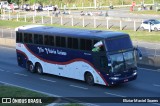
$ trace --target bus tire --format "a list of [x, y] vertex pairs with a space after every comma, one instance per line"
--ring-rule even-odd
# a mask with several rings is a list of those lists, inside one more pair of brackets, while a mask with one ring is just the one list
[[92, 74], [88, 72], [85, 74], [85, 79], [86, 83], [90, 85], [94, 85], [94, 78]]
[[39, 74], [43, 74], [43, 69], [40, 63], [37, 63], [35, 69], [36, 67], [36, 72]]
[[27, 63], [27, 67], [28, 71], [30, 71], [32, 73], [36, 72], [35, 71], [33, 63], [30, 61], [28, 62]]

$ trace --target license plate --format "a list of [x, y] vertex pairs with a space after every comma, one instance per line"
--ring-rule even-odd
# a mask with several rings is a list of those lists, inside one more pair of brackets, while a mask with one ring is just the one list
[[124, 82], [128, 82], [128, 79], [125, 79]]

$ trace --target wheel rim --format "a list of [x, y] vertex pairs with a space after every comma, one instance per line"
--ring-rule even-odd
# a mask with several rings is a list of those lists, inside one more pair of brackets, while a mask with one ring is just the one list
[[42, 69], [40, 65], [38, 65], [37, 68], [37, 72], [41, 74], [42, 73]]
[[29, 70], [32, 71], [33, 71], [33, 64], [30, 64], [29, 66]]
[[156, 28], [153, 29], [156, 31], [158, 31], [158, 29]]
[[87, 75], [87, 82], [89, 85], [93, 84], [93, 76], [91, 75]]

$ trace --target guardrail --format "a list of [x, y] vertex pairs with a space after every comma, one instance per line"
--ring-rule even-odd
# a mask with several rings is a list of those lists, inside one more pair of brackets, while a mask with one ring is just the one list
[[123, 18], [125, 17], [118, 18], [114, 17], [96, 16], [78, 16], [68, 15], [50, 16], [38, 16], [22, 15], [16, 14], [18, 15], [1, 15], [1, 17], [2, 19], [18, 21], [25, 22], [30, 22], [36, 24], [34, 23], [43, 24], [59, 24], [65, 26], [78, 26], [85, 27], [102, 28], [111, 29], [113, 28], [122, 30], [126, 29], [130, 29], [135, 31], [139, 30], [141, 22], [142, 23], [143, 20], [141, 19]]

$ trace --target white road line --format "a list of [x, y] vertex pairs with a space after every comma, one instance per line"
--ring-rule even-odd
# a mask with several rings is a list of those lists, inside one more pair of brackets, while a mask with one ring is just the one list
[[153, 86], [160, 87], [160, 85], [156, 84], [153, 84]]
[[137, 67], [140, 69], [149, 70], [149, 71], [160, 72], [160, 70], [158, 69], [156, 70], [144, 68]]
[[4, 71], [6, 70], [0, 69], [0, 71]]
[[39, 79], [41, 80], [51, 82], [55, 83], [56, 81], [51, 80], [42, 78]]
[[88, 88], [83, 87], [74, 85], [69, 85], [72, 87], [83, 89], [87, 90]]
[[116, 94], [105, 92], [105, 94], [108, 94], [113, 96], [122, 97], [127, 97], [125, 96]]
[[22, 76], [27, 76], [29, 75], [18, 73], [14, 73], [14, 74]]
[[160, 103], [151, 103], [155, 105], [159, 105], [160, 106]]

